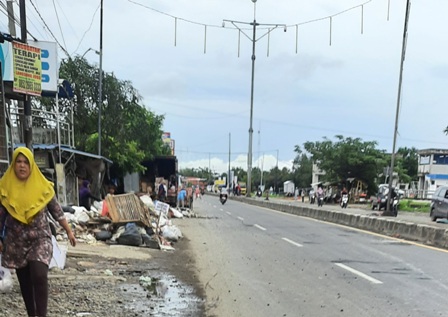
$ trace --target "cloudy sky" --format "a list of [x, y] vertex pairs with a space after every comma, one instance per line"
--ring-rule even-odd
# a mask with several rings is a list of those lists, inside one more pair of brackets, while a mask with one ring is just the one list
[[[223, 19], [249, 23], [257, 19], [256, 52], [253, 111], [253, 165], [269, 169], [278, 162], [280, 167], [289, 166], [295, 155], [294, 147], [308, 141], [317, 141], [340, 134], [346, 137], [358, 137], [366, 141], [377, 141], [380, 149], [391, 152], [397, 103], [406, 0], [258, 0], [255, 7], [251, 0], [104, 0], [103, 49], [103, 69], [124, 80], [130, 80], [143, 97], [145, 106], [152, 111], [166, 116], [164, 130], [170, 132], [181, 167], [208, 167], [219, 172], [228, 168], [230, 139], [231, 165], [247, 167], [251, 102], [252, 32], [250, 24], [235, 23], [242, 33], [229, 21], [222, 27]], [[448, 21], [445, 16], [448, 11], [448, 1], [444, 0], [412, 1], [399, 117], [397, 147], [447, 148], [448, 138], [442, 131], [448, 126]], [[70, 55], [82, 55], [90, 48], [98, 50], [100, 34], [100, 0], [29, 0], [27, 4], [28, 30], [40, 40], [58, 41]], [[92, 63], [99, 63], [98, 55], [91, 50], [84, 56]], [[0, 18], [0, 28], [7, 33], [7, 20], [4, 14]], [[287, 32], [281, 26], [267, 34], [274, 24], [286, 24]], [[59, 58], [67, 57], [61, 48]]]

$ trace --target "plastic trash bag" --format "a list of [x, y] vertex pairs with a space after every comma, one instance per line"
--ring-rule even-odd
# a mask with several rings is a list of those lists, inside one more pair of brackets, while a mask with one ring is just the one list
[[[9, 293], [12, 291], [13, 285], [13, 281], [10, 270], [0, 265], [0, 293]], [[1, 262], [1, 253], [0, 255], [0, 264]]]
[[118, 243], [123, 245], [136, 246], [140, 246], [143, 242], [139, 228], [137, 227], [135, 223], [130, 223], [126, 224], [125, 230], [118, 238]]
[[172, 230], [170, 226], [164, 226], [162, 229], [162, 237], [170, 241], [177, 242], [179, 238], [177, 234]]

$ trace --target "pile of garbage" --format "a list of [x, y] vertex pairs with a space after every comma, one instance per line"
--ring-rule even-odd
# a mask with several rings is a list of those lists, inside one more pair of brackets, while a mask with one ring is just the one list
[[[182, 232], [173, 222], [173, 218], [195, 217], [190, 209], [176, 209], [162, 202], [152, 200], [149, 195], [137, 195], [132, 193], [120, 195], [108, 195], [105, 200], [93, 204], [90, 211], [83, 207], [75, 206], [63, 207], [66, 218], [79, 241], [91, 244], [102, 243], [154, 248], [164, 250], [174, 250], [173, 244], [182, 238]], [[56, 222], [52, 221], [52, 229], [57, 241], [66, 239], [65, 232], [58, 226]]]

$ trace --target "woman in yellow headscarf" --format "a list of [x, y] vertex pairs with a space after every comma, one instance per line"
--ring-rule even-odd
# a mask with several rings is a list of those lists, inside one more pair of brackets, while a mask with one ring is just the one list
[[45, 317], [47, 313], [48, 295], [48, 271], [53, 252], [51, 233], [47, 216], [47, 209], [51, 214], [67, 232], [68, 238], [72, 246], [76, 246], [76, 240], [72, 231], [56, 198], [52, 183], [45, 178], [34, 161], [34, 156], [28, 148], [20, 147], [14, 151], [12, 162], [0, 181], [0, 251], [2, 255], [2, 266], [15, 269], [18, 278], [23, 299], [29, 316], [38, 316]]

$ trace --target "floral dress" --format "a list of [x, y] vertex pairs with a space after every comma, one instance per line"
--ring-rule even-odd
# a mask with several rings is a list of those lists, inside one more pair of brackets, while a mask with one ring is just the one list
[[55, 196], [46, 207], [38, 212], [30, 224], [24, 224], [11, 216], [4, 207], [0, 204], [0, 234], [5, 228], [5, 235], [3, 239], [2, 266], [15, 269], [25, 267], [29, 261], [38, 261], [43, 263], [49, 265], [51, 261], [53, 253], [53, 248], [49, 223], [47, 216], [47, 209], [54, 219], [58, 221], [64, 218], [64, 213]]

